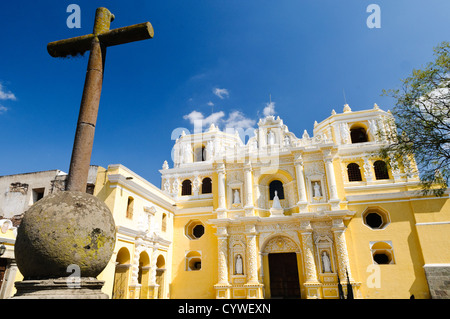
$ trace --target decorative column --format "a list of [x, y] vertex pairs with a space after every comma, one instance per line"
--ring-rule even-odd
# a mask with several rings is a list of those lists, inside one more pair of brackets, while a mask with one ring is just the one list
[[337, 188], [334, 169], [332, 161], [331, 150], [325, 150], [323, 151], [326, 170], [327, 179], [329, 187], [330, 198], [330, 202], [332, 207], [332, 210], [338, 210], [339, 208], [339, 204], [340, 200], [339, 200], [337, 192]]
[[303, 159], [301, 154], [297, 154], [294, 162], [295, 166], [296, 175], [297, 187], [298, 196], [299, 200], [297, 204], [299, 208], [299, 212], [305, 212], [307, 207], [307, 200], [305, 182], [304, 176]]
[[228, 244], [228, 235], [226, 225], [221, 227], [217, 227], [218, 245], [218, 283], [214, 286], [216, 290], [216, 299], [230, 299], [230, 286], [228, 279]]
[[175, 177], [172, 185], [172, 195], [175, 196], [179, 196], [180, 194], [179, 190], [180, 186], [180, 182], [178, 178], [179, 177]]
[[321, 285], [317, 278], [317, 272], [315, 260], [314, 256], [313, 235], [313, 231], [309, 220], [304, 220], [306, 221], [301, 221], [300, 232], [301, 232], [302, 246], [303, 260], [305, 271], [305, 281], [304, 285], [306, 289], [308, 299], [316, 299], [321, 297], [321, 293], [320, 288]]
[[218, 201], [217, 218], [225, 218], [226, 216], [226, 202], [225, 187], [226, 189], [225, 182], [225, 164], [221, 163], [218, 167]]
[[259, 283], [258, 276], [258, 263], [257, 242], [257, 238], [256, 225], [250, 224], [245, 226], [246, 231], [247, 247], [246, 255], [247, 265], [247, 284], [245, 284], [247, 291], [247, 299], [254, 299], [263, 298], [262, 289], [263, 285]]
[[159, 290], [160, 288], [156, 281], [157, 263], [158, 247], [156, 244], [152, 249], [150, 264], [151, 263], [150, 271], [149, 275], [148, 290], [149, 299], [157, 299]]
[[345, 237], [345, 226], [341, 217], [337, 219], [333, 219], [333, 224], [332, 229], [334, 236], [335, 246], [337, 254], [338, 272], [341, 282], [345, 278], [347, 278], [347, 271], [351, 282], [353, 281], [351, 273], [349, 259], [348, 254]]
[[198, 196], [199, 195], [199, 191], [202, 184], [202, 182], [199, 176], [198, 172], [195, 172], [195, 176], [192, 183], [192, 191], [194, 196]]
[[394, 179], [394, 182], [399, 182], [401, 178], [399, 165], [397, 160], [395, 154], [391, 152], [389, 155], [391, 170], [392, 175]]
[[373, 167], [370, 165], [368, 157], [366, 157], [368, 156], [364, 157], [364, 162], [363, 166], [364, 170], [364, 175], [367, 183], [369, 183], [373, 181], [371, 168]]
[[142, 238], [138, 237], [137, 236], [135, 246], [135, 250], [131, 266], [131, 282], [129, 286], [129, 299], [139, 299], [140, 295], [141, 284], [138, 282], [139, 264], [140, 254], [144, 249], [143, 242]]
[[254, 212], [253, 207], [254, 209], [253, 200], [253, 189], [252, 176], [251, 163], [246, 163], [244, 166], [244, 175], [245, 182], [244, 180], [245, 194], [245, 216], [253, 216]]

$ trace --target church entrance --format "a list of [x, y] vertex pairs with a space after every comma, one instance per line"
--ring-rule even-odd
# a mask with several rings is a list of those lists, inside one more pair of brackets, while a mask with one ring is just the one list
[[298, 270], [296, 253], [271, 253], [268, 255], [269, 259], [269, 265], [270, 287], [271, 298], [300, 298], [300, 290]]

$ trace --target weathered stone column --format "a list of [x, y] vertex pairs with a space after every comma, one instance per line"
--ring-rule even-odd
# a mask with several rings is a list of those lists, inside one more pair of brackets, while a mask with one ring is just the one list
[[299, 153], [297, 156], [296, 154], [295, 165], [297, 188], [298, 196], [299, 200], [297, 204], [299, 207], [299, 212], [306, 210], [307, 200], [305, 182], [304, 176], [303, 161], [302, 157]]
[[338, 274], [341, 279], [346, 278], [347, 274], [346, 272], [347, 270], [350, 281], [353, 281], [351, 273], [349, 259], [348, 254], [345, 237], [345, 226], [343, 222], [343, 219], [339, 218], [333, 220], [333, 225], [332, 229], [334, 236], [335, 245], [337, 254]]

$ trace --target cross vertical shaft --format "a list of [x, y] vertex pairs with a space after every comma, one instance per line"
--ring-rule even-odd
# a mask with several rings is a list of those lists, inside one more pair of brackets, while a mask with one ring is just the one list
[[92, 42], [86, 76], [80, 108], [78, 120], [73, 147], [68, 179], [66, 190], [85, 192], [86, 188], [94, 139], [95, 129], [101, 93], [103, 78], [103, 73], [106, 51], [106, 47], [102, 46], [98, 39], [94, 39]]
[[52, 42], [47, 45], [47, 49], [50, 55], [54, 57], [64, 57], [69, 55], [73, 56], [90, 50], [87, 70], [73, 147], [68, 179], [66, 190], [71, 191], [78, 191], [85, 192], [87, 183], [94, 138], [95, 129], [97, 118], [102, 87], [104, 69], [106, 52], [106, 47], [152, 38], [154, 33], [151, 24], [148, 22], [120, 28], [109, 31], [110, 23], [114, 20], [114, 16], [107, 8], [98, 8], [96, 11], [94, 27], [92, 34], [77, 37], [69, 39]]

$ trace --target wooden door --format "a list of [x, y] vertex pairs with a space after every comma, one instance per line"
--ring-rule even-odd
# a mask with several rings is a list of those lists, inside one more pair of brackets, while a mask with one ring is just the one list
[[4, 280], [4, 279], [7, 267], [8, 261], [6, 258], [0, 258], [0, 291]]
[[270, 289], [272, 298], [300, 298], [300, 291], [297, 261], [296, 253], [274, 253], [269, 255], [269, 263]]

